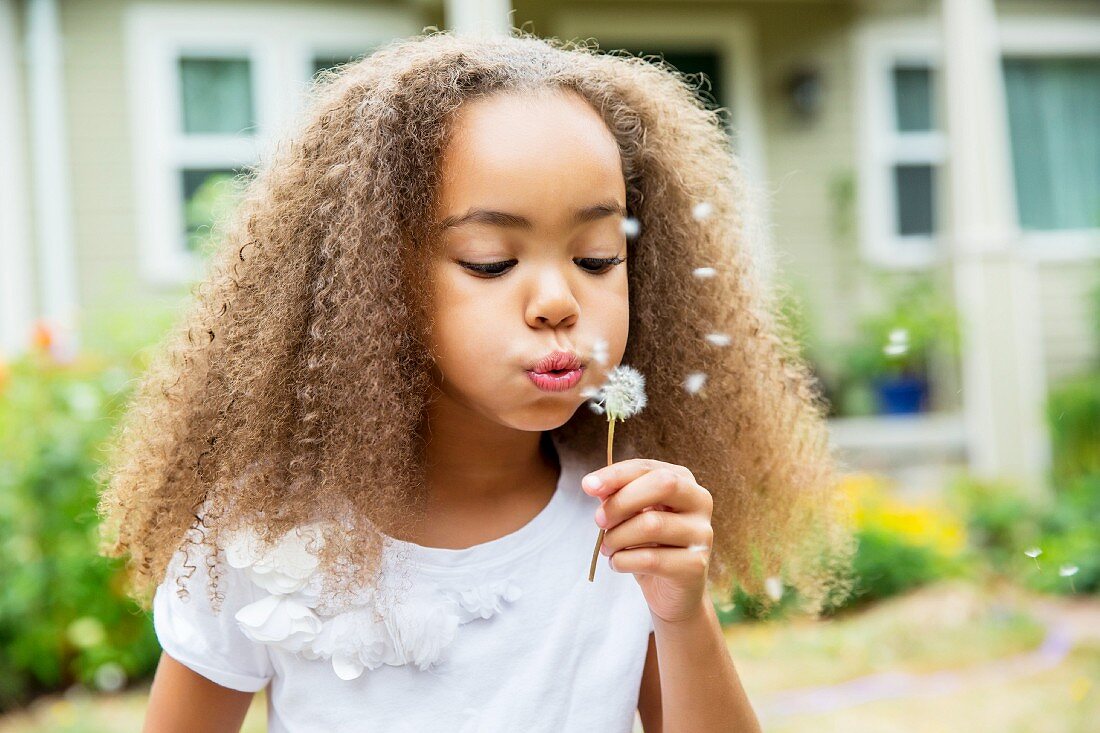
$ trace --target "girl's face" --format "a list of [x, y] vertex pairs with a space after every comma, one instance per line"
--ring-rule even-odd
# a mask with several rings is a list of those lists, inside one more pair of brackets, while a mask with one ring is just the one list
[[[536, 94], [502, 94], [466, 103], [455, 118], [451, 142], [443, 154], [440, 208], [435, 221], [444, 226], [442, 247], [431, 265], [435, 323], [431, 338], [442, 398], [455, 403], [449, 406], [524, 431], [549, 430], [564, 424], [585, 400], [581, 390], [602, 385], [606, 370], [620, 363], [628, 338], [627, 240], [621, 225], [625, 212], [626, 193], [617, 144], [596, 111], [572, 92]], [[534, 362], [557, 350], [575, 352], [584, 366], [579, 383], [563, 391], [543, 391], [527, 374]], [[606, 366], [591, 357], [595, 340], [606, 341]]]

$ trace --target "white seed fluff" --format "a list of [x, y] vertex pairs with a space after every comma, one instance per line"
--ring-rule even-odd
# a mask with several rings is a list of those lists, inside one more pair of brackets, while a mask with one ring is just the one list
[[783, 585], [780, 579], [776, 576], [770, 576], [765, 581], [765, 590], [769, 597], [776, 601], [780, 600], [783, 594]]
[[691, 394], [696, 394], [704, 386], [708, 376], [702, 372], [694, 372], [689, 374], [688, 374], [683, 383], [684, 390]]
[[712, 278], [717, 274], [717, 270], [712, 267], [700, 267], [693, 270], [693, 275], [701, 279]]
[[639, 220], [633, 217], [624, 217], [620, 223], [620, 230], [629, 238], [637, 237], [640, 232], [640, 224]]
[[692, 210], [693, 219], [702, 220], [708, 217], [713, 211], [713, 205], [707, 201], [696, 203]]
[[720, 346], [728, 345], [731, 341], [731, 337], [727, 334], [723, 333], [711, 333], [706, 335], [706, 340], [715, 345]]

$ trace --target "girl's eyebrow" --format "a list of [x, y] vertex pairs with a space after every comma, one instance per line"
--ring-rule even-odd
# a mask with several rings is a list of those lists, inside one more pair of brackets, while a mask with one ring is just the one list
[[[440, 229], [444, 230], [468, 224], [476, 223], [500, 227], [508, 227], [530, 230], [535, 227], [530, 220], [518, 214], [481, 208], [474, 208], [462, 215], [452, 215], [444, 218], [440, 225]], [[626, 208], [615, 201], [604, 201], [575, 210], [572, 219], [574, 226], [600, 219], [611, 215], [627, 216]]]

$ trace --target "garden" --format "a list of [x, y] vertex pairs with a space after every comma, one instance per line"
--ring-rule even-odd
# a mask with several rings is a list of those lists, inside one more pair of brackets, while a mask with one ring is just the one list
[[[854, 499], [859, 544], [853, 590], [814, 622], [793, 615], [798, 596], [778, 579], [766, 588], [774, 604], [741, 592], [713, 600], [742, 680], [767, 730], [970, 730], [1083, 731], [1100, 716], [1100, 424], [1100, 372], [1099, 368], [1057, 385], [1049, 393], [1046, 413], [1053, 446], [1052, 496], [1032, 501], [1010, 482], [982, 481], [962, 471], [931, 497], [904, 500], [885, 477], [869, 473], [848, 473], [839, 487]], [[0, 733], [140, 731], [146, 695], [160, 652], [149, 617], [123, 595], [119, 562], [96, 555], [96, 472], [106, 440], [148, 355], [144, 349], [169, 322], [121, 312], [91, 331], [85, 348], [73, 358], [59, 359], [51, 333], [41, 326], [26, 354], [0, 365], [0, 537], [5, 558], [0, 574]], [[930, 305], [928, 321], [906, 326], [909, 345], [924, 345], [926, 334], [950, 332], [944, 312]], [[864, 345], [851, 351], [865, 386], [890, 369]], [[896, 320], [867, 321], [868, 343], [898, 343]], [[264, 730], [263, 692], [255, 697], [244, 731]], [[913, 377], [912, 370], [895, 370], [894, 376]]]

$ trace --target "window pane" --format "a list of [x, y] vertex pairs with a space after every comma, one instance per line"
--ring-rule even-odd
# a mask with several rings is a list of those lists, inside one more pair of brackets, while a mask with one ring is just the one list
[[1026, 230], [1050, 230], [1100, 227], [1100, 58], [1006, 58], [1003, 63], [1020, 226]]
[[190, 134], [253, 134], [255, 123], [252, 86], [249, 60], [245, 58], [179, 58], [179, 67], [182, 98], [183, 132]]
[[893, 73], [896, 121], [898, 131], [904, 132], [913, 131], [928, 131], [933, 129], [932, 70], [928, 67], [894, 66]]
[[340, 56], [315, 56], [313, 59], [313, 67], [312, 71], [314, 79], [323, 70], [332, 68], [361, 58], [362, 54], [358, 55], [346, 57]]
[[184, 222], [184, 248], [191, 252], [205, 252], [207, 247], [213, 244], [211, 228], [215, 223], [221, 223], [236, 203], [243, 182], [236, 178], [244, 169], [221, 168], [217, 169], [182, 169], [183, 218]]
[[901, 235], [928, 235], [934, 232], [935, 222], [934, 199], [934, 181], [933, 165], [896, 165], [894, 169], [897, 221], [897, 233]]

